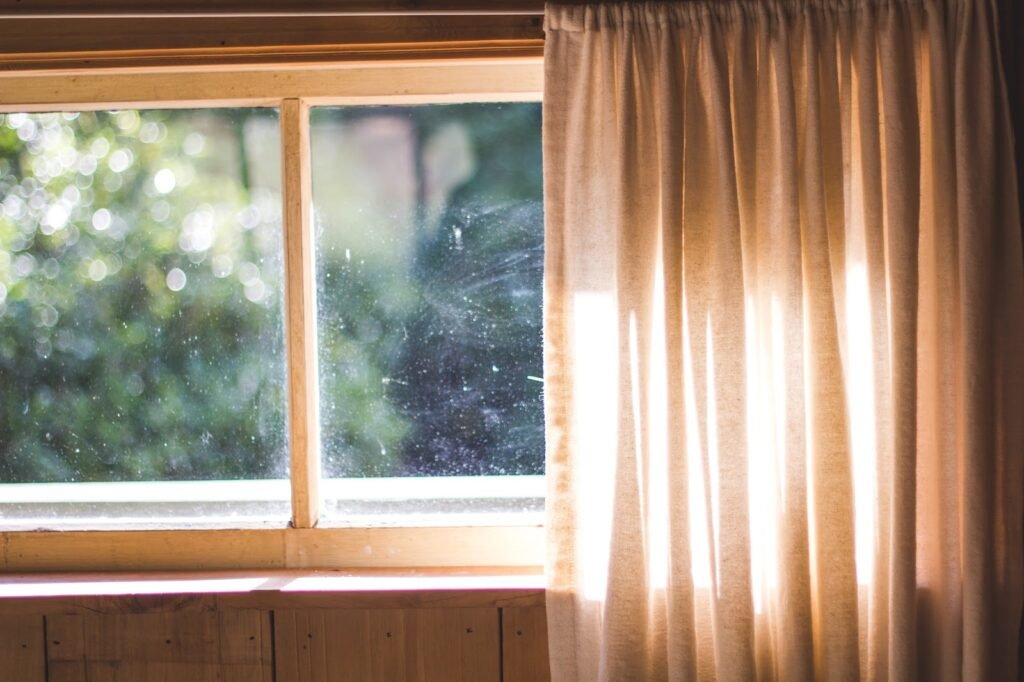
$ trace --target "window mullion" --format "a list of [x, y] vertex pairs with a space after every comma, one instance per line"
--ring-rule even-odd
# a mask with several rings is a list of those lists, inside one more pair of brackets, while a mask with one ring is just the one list
[[287, 350], [288, 360], [290, 449], [292, 506], [292, 523], [297, 528], [315, 527], [319, 517], [319, 489], [320, 469], [316, 343], [315, 282], [312, 224], [311, 175], [309, 137], [309, 108], [302, 99], [286, 97], [281, 103], [283, 226], [284, 230]]

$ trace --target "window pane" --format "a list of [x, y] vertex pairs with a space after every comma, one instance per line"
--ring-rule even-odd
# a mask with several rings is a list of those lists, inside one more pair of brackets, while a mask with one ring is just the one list
[[[322, 438], [325, 474], [330, 477], [468, 476], [542, 474], [544, 457], [542, 392], [541, 297], [543, 245], [540, 103], [490, 103], [486, 104], [321, 108], [312, 112], [313, 194], [316, 221]], [[461, 500], [464, 490], [441, 495]]]
[[0, 386], [0, 482], [128, 482], [282, 478], [286, 476], [285, 379], [281, 310], [282, 288], [279, 134], [276, 110], [135, 111], [0, 115]]

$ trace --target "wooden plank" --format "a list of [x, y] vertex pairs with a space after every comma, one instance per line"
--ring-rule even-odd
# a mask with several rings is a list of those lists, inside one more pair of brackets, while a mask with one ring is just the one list
[[[462, 608], [543, 605], [544, 577], [534, 569], [511, 568], [500, 571], [476, 569], [363, 570], [357, 573], [308, 571], [191, 573], [44, 575], [7, 576], [0, 586], [0, 611], [8, 616], [38, 614], [136, 614], [169, 612], [182, 613], [209, 612], [228, 609], [339, 609], [346, 608], [409, 609], [433, 607]], [[269, 621], [260, 626], [269, 632]]]
[[321, 16], [371, 14], [383, 15], [458, 14], [486, 15], [499, 14], [544, 14], [544, 0], [291, 0], [287, 3], [270, 0], [219, 0], [213, 3], [208, 0], [87, 0], [33, 0], [28, 8], [23, 0], [0, 0], [0, 16], [62, 16], [97, 15], [120, 16], [171, 15], [224, 15], [247, 16], [266, 14], [275, 15], [317, 14]]
[[399, 682], [406, 679], [407, 655], [406, 611], [394, 609], [380, 610], [346, 609], [319, 612], [323, 625], [323, 634], [326, 644], [326, 654], [323, 659], [325, 679], [335, 682], [364, 682], [387, 681]]
[[264, 660], [263, 632], [260, 625], [262, 614], [255, 611], [220, 612], [180, 612], [119, 614], [113, 615], [93, 613], [51, 616], [47, 619], [48, 663], [51, 679], [76, 680], [188, 680], [192, 682], [214, 682], [222, 680], [262, 680], [269, 661]]
[[339, 46], [492, 41], [543, 40], [543, 32], [538, 18], [526, 16], [443, 16], [396, 17], [376, 16], [353, 17], [295, 16], [229, 17], [177, 17], [112, 18], [91, 16], [78, 18], [44, 19], [11, 18], [0, 21], [0, 54], [13, 55], [101, 51], [129, 52], [171, 50], [234, 49], [238, 48]]
[[0, 533], [0, 572], [38, 571], [157, 570], [210, 570], [232, 568], [282, 568], [284, 563], [284, 530], [171, 530], [167, 531], [87, 531]]
[[[407, 679], [406, 668], [406, 654], [409, 644], [410, 634], [407, 627], [407, 616], [405, 611], [397, 610], [371, 610], [364, 613], [369, 664], [369, 680], [384, 682], [388, 680], [398, 681]], [[359, 677], [351, 676], [351, 682], [356, 682]], [[359, 656], [357, 652], [354, 657], [349, 657], [350, 662]]]
[[276, 675], [278, 681], [305, 680], [339, 682], [460, 682], [495, 682], [500, 679], [498, 611], [493, 608], [463, 609], [351, 609], [324, 611], [291, 609], [275, 612]]
[[0, 533], [0, 572], [175, 571], [310, 569], [346, 569], [450, 567], [538, 568], [544, 564], [544, 528], [537, 526], [474, 526], [470, 527], [402, 527], [226, 530], [10, 532]]
[[220, 669], [224, 682], [272, 682], [272, 654], [268, 648], [272, 641], [269, 629], [265, 627], [269, 617], [269, 613], [252, 610], [236, 610], [226, 609], [218, 612], [219, 657]]
[[274, 645], [274, 679], [278, 682], [300, 682], [299, 670], [300, 646], [298, 640], [297, 611], [292, 609], [279, 609], [274, 612], [272, 624], [274, 629], [273, 641]]
[[500, 58], [541, 58], [543, 54], [543, 40], [538, 38], [512, 40], [426, 41], [411, 43], [359, 43], [340, 45], [260, 46], [233, 48], [200, 48], [122, 51], [116, 50], [67, 51], [36, 53], [0, 53], [0, 73], [39, 72], [77, 70], [108, 70], [130, 68], [184, 68], [197, 69], [235, 66], [242, 68], [254, 65], [304, 65], [312, 67], [320, 63], [427, 60], [482, 60]]
[[290, 445], [293, 526], [297, 528], [313, 528], [319, 520], [320, 499], [318, 492], [320, 470], [317, 363], [315, 304], [315, 265], [311, 214], [312, 210], [309, 120], [309, 107], [299, 98], [287, 98], [280, 106], [284, 245], [285, 255], [285, 309], [288, 364]]
[[550, 680], [546, 612], [543, 606], [531, 607], [507, 607], [501, 609], [502, 627], [502, 644], [503, 682], [545, 682]]
[[332, 104], [498, 101], [539, 101], [543, 87], [543, 64], [540, 58], [523, 59], [437, 60], [398, 63], [386, 61], [332, 64], [327, 66], [299, 66], [235, 68], [133, 70], [129, 69], [78, 72], [0, 73], [0, 112], [69, 110], [74, 111], [111, 108], [251, 106], [277, 106], [282, 99], [303, 98], [309, 105]]
[[274, 651], [273, 647], [274, 643], [273, 630], [273, 611], [260, 611], [261, 653], [262, 666], [261, 675], [261, 682], [276, 682], [274, 674]]
[[498, 609], [423, 609], [406, 612], [414, 624], [412, 640], [415, 650], [411, 657], [415, 662], [415, 679], [425, 682], [497, 682], [501, 679], [499, 621]]
[[45, 666], [44, 623], [42, 615], [16, 615], [0, 614], [0, 677], [7, 675], [22, 682], [45, 682]]
[[490, 527], [470, 526], [466, 527], [437, 527], [320, 528], [312, 530], [295, 530], [286, 536], [286, 550], [289, 568], [312, 568], [332, 566], [364, 567], [383, 566], [405, 567], [434, 566], [542, 566], [544, 561], [544, 528], [528, 526]]
[[45, 617], [46, 634], [46, 667], [48, 675], [48, 682], [78, 682], [86, 679], [85, 649], [84, 640], [84, 616], [80, 614], [60, 614]]
[[189, 66], [238, 64], [302, 63], [360, 59], [413, 59], [466, 57], [527, 56], [540, 57], [544, 48], [541, 16], [350, 16], [247, 16], [114, 18], [90, 16], [74, 18], [11, 18], [0, 22], [0, 70], [133, 67], [137, 66]]

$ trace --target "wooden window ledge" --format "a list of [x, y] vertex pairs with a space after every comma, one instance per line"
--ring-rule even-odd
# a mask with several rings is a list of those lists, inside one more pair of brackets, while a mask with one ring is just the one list
[[331, 571], [275, 571], [19, 574], [0, 575], [0, 612], [11, 615], [18, 613], [100, 613], [113, 614], [157, 612], [210, 611], [229, 609], [388, 609], [514, 607], [544, 606], [544, 577], [538, 570], [508, 569], [446, 569]]

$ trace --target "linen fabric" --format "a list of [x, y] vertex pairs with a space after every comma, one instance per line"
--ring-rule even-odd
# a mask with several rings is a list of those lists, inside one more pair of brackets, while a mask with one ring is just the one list
[[552, 672], [555, 680], [1017, 680], [1017, 645], [1022, 603], [1022, 496], [1024, 489], [1024, 273], [1011, 135], [992, 7], [988, 0], [704, 0], [700, 1], [548, 6], [546, 13], [544, 135], [546, 227], [545, 338], [549, 558], [547, 603]]

